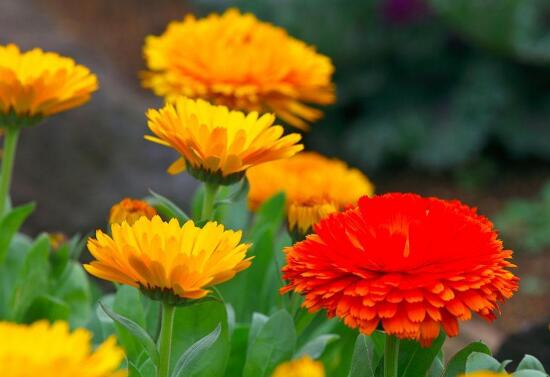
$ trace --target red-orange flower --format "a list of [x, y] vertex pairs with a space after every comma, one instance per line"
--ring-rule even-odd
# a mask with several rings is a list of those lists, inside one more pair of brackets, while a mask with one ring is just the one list
[[284, 278], [289, 281], [283, 292], [293, 290], [305, 296], [304, 306], [313, 312], [326, 308], [329, 317], [338, 316], [347, 325], [369, 335], [381, 324], [385, 331], [400, 338], [415, 339], [427, 346], [438, 336], [441, 328], [450, 336], [458, 335], [458, 320], [469, 320], [473, 311], [489, 321], [495, 318], [499, 302], [511, 297], [518, 287], [518, 279], [506, 268], [515, 267], [510, 261], [513, 251], [503, 249], [502, 244], [488, 219], [477, 214], [475, 210], [456, 201], [448, 201], [435, 198], [424, 198], [417, 195], [395, 193], [370, 198], [364, 197], [359, 200], [358, 206], [341, 213], [332, 214], [314, 227], [315, 233], [286, 250], [288, 264], [283, 268]]

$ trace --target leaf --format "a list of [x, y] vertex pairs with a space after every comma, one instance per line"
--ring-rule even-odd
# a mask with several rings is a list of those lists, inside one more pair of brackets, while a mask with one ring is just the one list
[[548, 374], [545, 374], [547, 373], [536, 370], [523, 370], [515, 372], [511, 375], [514, 377], [548, 377]]
[[518, 365], [516, 371], [525, 370], [534, 370], [542, 372], [546, 372], [542, 364], [538, 359], [531, 355], [525, 355]]
[[446, 337], [444, 333], [440, 332], [438, 338], [433, 341], [430, 347], [424, 348], [417, 341], [403, 340], [400, 342], [399, 351], [399, 377], [414, 377], [423, 376], [427, 373], [442, 347]]
[[230, 192], [228, 196], [220, 200], [217, 200], [214, 204], [214, 208], [218, 207], [222, 205], [226, 205], [234, 203], [241, 200], [241, 199], [245, 198], [249, 190], [249, 185], [247, 179], [241, 179], [241, 181], [234, 185], [237, 188]]
[[350, 369], [348, 377], [376, 377], [375, 370], [381, 359], [381, 355], [376, 353], [376, 348], [371, 337], [361, 334], [357, 336]]
[[444, 371], [445, 367], [443, 362], [441, 358], [437, 357], [432, 364], [427, 374], [427, 377], [439, 377], [443, 376]]
[[36, 297], [29, 307], [24, 316], [23, 321], [26, 323], [31, 323], [42, 319], [46, 319], [52, 322], [59, 320], [63, 320], [65, 321], [69, 318], [70, 310], [69, 306], [61, 300], [55, 297], [48, 295], [41, 295]]
[[30, 203], [16, 207], [6, 214], [0, 221], [0, 264], [4, 262], [10, 242], [14, 235], [19, 229], [25, 220], [35, 209], [35, 203]]
[[331, 343], [337, 341], [340, 337], [335, 334], [327, 334], [325, 335], [321, 335], [313, 339], [304, 345], [294, 356], [295, 359], [299, 358], [303, 356], [308, 355], [314, 359], [318, 359], [323, 353], [326, 347]]
[[178, 335], [173, 337], [172, 352], [172, 371], [174, 369], [179, 357], [196, 342], [204, 337], [212, 331], [217, 325], [221, 323], [221, 333], [215, 343], [209, 348], [208, 352], [201, 353], [194, 361], [194, 367], [189, 376], [196, 377], [214, 377], [223, 376], [229, 358], [230, 348], [227, 321], [227, 315], [224, 303], [210, 301], [183, 307], [178, 307], [175, 312], [173, 333]]
[[231, 350], [230, 355], [225, 373], [225, 377], [242, 376], [246, 353], [247, 349], [250, 326], [247, 324], [236, 324], [231, 334], [230, 343], [231, 341]]
[[255, 218], [254, 225], [250, 234], [255, 234], [258, 230], [262, 228], [267, 224], [269, 225], [275, 234], [280, 228], [284, 218], [285, 208], [285, 194], [282, 192], [275, 195], [262, 204], [256, 213]]
[[445, 369], [444, 377], [457, 377], [460, 375], [465, 373], [466, 367], [466, 363], [469, 355], [475, 352], [481, 353], [491, 356], [491, 351], [485, 344], [481, 342], [473, 342], [468, 345], [461, 350], [452, 357], [448, 363]]
[[[113, 311], [122, 316], [134, 322], [148, 334], [146, 327], [146, 320], [141, 299], [141, 295], [138, 289], [128, 286], [122, 285], [117, 287], [117, 290], [113, 304]], [[144, 344], [132, 334], [132, 332], [128, 330], [123, 326], [116, 324], [117, 335], [120, 343], [124, 348], [129, 359], [133, 361], [137, 360], [137, 358], [143, 351]]]
[[467, 373], [484, 370], [499, 372], [502, 368], [501, 364], [495, 359], [491, 356], [485, 353], [477, 352], [473, 352], [467, 357], [466, 362], [465, 372]]
[[272, 315], [254, 335], [251, 327], [251, 334], [243, 373], [243, 377], [261, 377], [268, 376], [279, 363], [290, 358], [293, 354], [296, 343], [296, 334], [293, 320], [289, 313], [284, 310], [280, 310]]
[[157, 210], [164, 218], [168, 219], [174, 218], [178, 219], [181, 226], [191, 218], [174, 203], [170, 200], [163, 196], [151, 190], [149, 190], [152, 196], [147, 198], [147, 202], [157, 209]]
[[92, 312], [92, 302], [90, 282], [80, 263], [74, 261], [70, 261], [65, 270], [62, 277], [58, 280], [52, 290], [52, 295], [61, 300], [68, 306], [70, 310], [69, 321], [72, 326], [77, 327], [84, 326], [90, 319]]
[[99, 304], [102, 310], [113, 320], [117, 323], [121, 325], [129, 331], [142, 343], [150, 358], [155, 362], [153, 363], [158, 364], [159, 356], [154, 340], [151, 337], [145, 330], [136, 323], [129, 319], [119, 315], [109, 309], [100, 301]]
[[10, 302], [11, 313], [7, 317], [16, 322], [21, 321], [26, 311], [34, 299], [42, 293], [37, 287], [43, 288], [48, 286], [49, 270], [49, 259], [50, 245], [48, 235], [42, 234], [37, 238], [28, 252], [23, 262], [21, 269], [18, 273], [16, 279]]
[[204, 352], [207, 352], [210, 347], [217, 341], [221, 333], [221, 324], [218, 324], [212, 332], [196, 342], [183, 353], [177, 362], [175, 366], [174, 371], [172, 375], [174, 377], [182, 377], [191, 376], [192, 371], [194, 370], [192, 364], [199, 355]]

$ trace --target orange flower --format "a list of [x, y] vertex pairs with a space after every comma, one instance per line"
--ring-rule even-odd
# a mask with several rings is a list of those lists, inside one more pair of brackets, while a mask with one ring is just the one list
[[140, 217], [144, 216], [150, 219], [156, 215], [157, 213], [156, 209], [150, 206], [146, 201], [130, 198], [126, 198], [114, 205], [113, 205], [110, 211], [109, 220], [109, 224], [118, 224], [126, 221], [129, 225], [133, 225]]
[[359, 200], [358, 206], [341, 213], [332, 214], [314, 227], [315, 234], [287, 249], [287, 265], [283, 268], [284, 278], [289, 281], [283, 292], [293, 290], [305, 296], [304, 306], [312, 312], [326, 308], [329, 317], [338, 316], [348, 326], [370, 335], [380, 323], [386, 332], [399, 338], [416, 339], [426, 347], [438, 336], [441, 328], [450, 336], [458, 335], [458, 320], [470, 320], [472, 311], [490, 321], [496, 317], [498, 302], [510, 298], [518, 287], [518, 278], [506, 269], [515, 266], [507, 260], [512, 258], [512, 251], [503, 249], [491, 222], [486, 218], [477, 214], [475, 210], [456, 201], [447, 201], [435, 198], [425, 198], [412, 194], [393, 193], [371, 198], [364, 197]]
[[307, 129], [309, 123], [322, 116], [322, 112], [305, 104], [329, 104], [335, 102], [334, 87], [331, 80], [334, 68], [329, 58], [316, 52], [314, 48], [288, 35], [284, 29], [259, 21], [252, 13], [241, 14], [237, 9], [230, 9], [221, 15], [214, 14], [200, 20], [188, 15], [183, 21], [172, 22], [161, 36], [148, 36], [144, 48], [144, 53], [149, 71], [143, 73], [143, 85], [171, 103], [180, 96], [203, 99], [235, 109], [262, 112], [275, 112], [279, 118], [298, 128]]

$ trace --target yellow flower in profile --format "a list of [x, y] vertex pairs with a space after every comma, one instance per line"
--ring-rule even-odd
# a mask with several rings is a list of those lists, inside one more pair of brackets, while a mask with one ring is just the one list
[[465, 374], [459, 376], [461, 377], [508, 377], [512, 375], [503, 372], [485, 371], [477, 371], [469, 373]]
[[328, 158], [314, 152], [302, 152], [291, 158], [259, 165], [248, 170], [247, 175], [250, 186], [248, 197], [249, 207], [255, 211], [261, 204], [279, 192], [284, 192], [286, 196], [288, 223], [290, 231], [297, 231], [300, 235], [304, 235], [310, 231], [312, 226], [327, 215], [353, 204], [362, 196], [366, 195], [371, 196], [374, 192], [374, 187], [365, 175], [356, 169], [350, 168], [342, 161]]
[[92, 94], [98, 87], [97, 77], [86, 67], [76, 64], [73, 59], [61, 56], [52, 52], [45, 52], [37, 48], [23, 53], [16, 45], [10, 44], [6, 46], [0, 46], [0, 125], [7, 126], [19, 126], [31, 124], [42, 117], [58, 113], [83, 104], [89, 100]]
[[6, 377], [126, 377], [128, 372], [118, 369], [124, 357], [123, 350], [117, 346], [114, 337], [110, 337], [96, 349], [92, 348], [92, 333], [85, 329], [80, 328], [71, 332], [66, 322], [57, 322], [51, 325], [46, 321], [42, 321], [29, 325], [25, 325], [6, 322], [0, 322], [0, 376]]
[[238, 231], [224, 230], [224, 226], [215, 222], [209, 222], [201, 228], [196, 226], [192, 221], [188, 221], [181, 227], [175, 218], [165, 223], [158, 215], [150, 219], [142, 217], [132, 225], [125, 222], [111, 225], [112, 237], [98, 230], [95, 237], [88, 240], [88, 250], [97, 259], [83, 266], [89, 273], [99, 278], [139, 288], [146, 294], [155, 299], [176, 303], [185, 302], [186, 299], [199, 299], [205, 297], [210, 291], [206, 288], [230, 280], [236, 273], [249, 267], [251, 258], [246, 258], [246, 252], [251, 244], [240, 244], [242, 233]]
[[130, 225], [133, 225], [140, 217], [144, 216], [150, 219], [156, 215], [157, 215], [157, 211], [145, 201], [131, 198], [124, 198], [122, 201], [112, 206], [109, 216], [109, 224], [117, 223], [121, 223], [125, 221]]
[[147, 113], [149, 128], [156, 136], [144, 136], [148, 140], [172, 148], [179, 152], [181, 157], [168, 168], [169, 173], [176, 174], [186, 169], [192, 175], [202, 181], [219, 184], [231, 184], [241, 179], [248, 168], [266, 162], [290, 157], [304, 148], [298, 143], [302, 137], [296, 133], [283, 136], [283, 126], [273, 124], [275, 117], [270, 114], [259, 115], [255, 112], [247, 114], [237, 111], [230, 111], [226, 106], [214, 106], [202, 100], [193, 100], [186, 98], [180, 98], [173, 104], [169, 104], [159, 110], [150, 109]]
[[316, 52], [315, 48], [288, 35], [284, 29], [258, 20], [252, 13], [241, 14], [237, 9], [229, 9], [222, 15], [212, 14], [202, 20], [189, 15], [182, 21], [172, 22], [161, 36], [147, 36], [144, 48], [144, 54], [149, 71], [143, 73], [143, 85], [172, 103], [179, 96], [206, 99], [215, 103], [246, 111], [275, 112], [279, 118], [300, 129], [308, 129], [308, 123], [316, 120], [322, 116], [322, 112], [305, 104], [329, 104], [335, 101], [334, 86], [331, 80], [334, 68], [329, 58]]
[[309, 356], [304, 356], [304, 357], [284, 363], [278, 366], [275, 370], [271, 377], [325, 377], [325, 373], [323, 364], [321, 362], [315, 361]]

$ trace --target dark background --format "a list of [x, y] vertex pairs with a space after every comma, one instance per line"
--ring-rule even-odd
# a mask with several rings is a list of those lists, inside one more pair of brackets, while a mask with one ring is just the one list
[[[140, 87], [137, 75], [144, 67], [141, 51], [146, 34], [161, 34], [169, 21], [183, 18], [188, 11], [203, 15], [233, 5], [286, 28], [291, 34], [317, 46], [321, 52], [330, 56], [336, 67], [337, 104], [326, 108], [326, 115], [305, 138], [308, 148], [342, 158], [367, 172], [380, 192], [403, 191], [461, 199], [495, 220], [508, 246], [515, 250], [523, 290], [505, 306], [502, 318], [492, 327], [473, 320], [464, 329], [456, 344], [480, 337], [496, 348], [511, 333], [538, 326], [539, 337], [548, 336], [550, 279], [546, 270], [550, 267], [550, 187], [543, 189], [550, 178], [550, 3], [546, 0], [275, 0], [258, 1], [94, 0], [0, 0], [0, 44], [13, 42], [25, 49], [39, 47], [69, 55], [98, 74], [101, 88], [85, 106], [51, 118], [34, 129], [24, 131], [18, 151], [12, 195], [16, 204], [36, 199], [39, 208], [25, 226], [30, 235], [49, 230], [84, 234], [95, 228], [104, 226], [110, 205], [126, 196], [144, 197], [150, 187], [187, 207], [196, 183], [185, 175], [170, 177], [164, 171], [174, 156], [172, 152], [142, 140], [147, 128], [144, 113], [148, 107], [159, 107], [162, 101]], [[548, 338], [539, 344], [522, 340], [522, 351], [543, 356]]]

